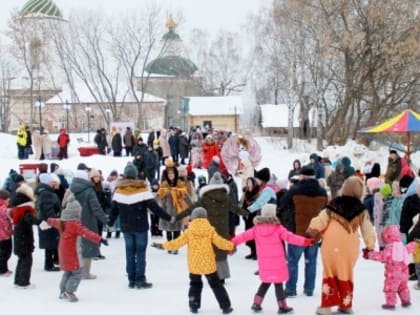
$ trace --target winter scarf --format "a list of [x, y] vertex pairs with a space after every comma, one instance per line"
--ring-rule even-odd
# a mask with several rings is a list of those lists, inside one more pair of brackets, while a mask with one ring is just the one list
[[188, 193], [187, 188], [185, 185], [182, 186], [178, 184], [177, 186], [173, 187], [169, 186], [168, 182], [164, 182], [157, 192], [157, 196], [161, 199], [162, 199], [169, 193], [171, 194], [172, 200], [174, 205], [177, 212], [178, 213], [182, 212], [186, 207], [185, 201], [183, 200], [187, 197]]

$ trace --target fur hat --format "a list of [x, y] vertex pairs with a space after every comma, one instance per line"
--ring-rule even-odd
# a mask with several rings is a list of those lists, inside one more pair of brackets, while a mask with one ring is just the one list
[[76, 198], [72, 195], [71, 194], [67, 200], [66, 208], [62, 211], [60, 218], [62, 221], [79, 220], [81, 219], [81, 213], [82, 209], [80, 203], [75, 199]]
[[270, 180], [270, 172], [269, 168], [263, 168], [256, 173], [255, 177], [260, 180], [266, 183]]
[[90, 178], [94, 178], [92, 177], [98, 176], [100, 177], [101, 176], [98, 170], [94, 168], [91, 168], [88, 175], [89, 177]]
[[382, 181], [377, 177], [370, 177], [366, 182], [366, 184], [368, 188], [370, 193], [372, 193], [376, 190], [379, 189], [382, 183]]
[[362, 198], [364, 189], [363, 188], [363, 180], [356, 176], [352, 176], [347, 179], [344, 182], [341, 189], [341, 195], [344, 196], [348, 196], [360, 199]]
[[16, 193], [20, 193], [26, 196], [29, 200], [30, 201], [34, 201], [34, 194], [33, 190], [28, 184], [24, 183], [25, 184], [22, 184], [17, 188]]
[[313, 168], [313, 167], [306, 165], [307, 166], [303, 166], [300, 171], [299, 174], [305, 176], [309, 177], [313, 177], [315, 176], [315, 172]]
[[212, 185], [220, 185], [224, 184], [224, 182], [220, 172], [215, 172], [211, 179], [210, 178], [209, 184]]
[[263, 205], [261, 209], [261, 216], [266, 217], [275, 217], [276, 215], [276, 205], [274, 204], [268, 203], [264, 205]]
[[193, 220], [197, 218], [207, 218], [207, 212], [205, 208], [201, 207], [196, 207], [192, 212], [190, 216], [190, 219]]
[[52, 173], [43, 173], [39, 175], [39, 179], [40, 183], [42, 183], [48, 185], [54, 182], [60, 183], [60, 180], [56, 174]]
[[89, 181], [88, 172], [86, 170], [82, 170], [81, 169], [77, 170], [74, 177], [77, 178], [83, 179], [87, 181]]
[[168, 168], [175, 167], [175, 164], [173, 160], [169, 158], [168, 157], [165, 161], [165, 166]]
[[134, 179], [136, 179], [138, 175], [138, 171], [136, 167], [131, 163], [128, 163], [124, 169], [124, 170], [123, 174], [125, 178]]
[[6, 190], [0, 190], [0, 199], [5, 200], [9, 199], [10, 197], [10, 193]]

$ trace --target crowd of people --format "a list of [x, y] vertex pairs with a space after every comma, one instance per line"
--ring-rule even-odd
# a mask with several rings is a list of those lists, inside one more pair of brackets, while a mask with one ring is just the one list
[[[252, 310], [259, 312], [268, 289], [273, 283], [279, 313], [290, 313], [294, 309], [285, 301], [301, 293], [298, 287], [299, 261], [304, 255], [305, 267], [302, 293], [310, 298], [316, 289], [317, 261], [319, 253], [322, 263], [321, 303], [315, 314], [330, 315], [334, 306], [342, 314], [353, 314], [354, 267], [359, 256], [385, 263], [384, 295], [383, 309], [395, 309], [398, 295], [404, 308], [411, 305], [408, 280], [416, 280], [413, 289], [420, 290], [420, 181], [411, 169], [407, 160], [391, 149], [386, 170], [382, 174], [379, 163], [367, 161], [362, 170], [355, 169], [350, 158], [345, 156], [332, 161], [315, 153], [309, 155], [308, 162], [295, 160], [287, 177], [279, 178], [266, 167], [255, 169], [249, 151], [252, 139], [243, 137], [231, 141], [230, 134], [221, 132], [205, 134], [195, 128], [187, 134], [176, 128], [150, 132], [145, 143], [138, 132], [128, 127], [123, 136], [116, 130], [109, 143], [105, 130], [99, 130], [95, 140], [100, 154], [126, 155], [134, 158], [121, 170], [114, 170], [106, 178], [100, 170], [79, 163], [72, 182], [68, 183], [58, 163], [40, 164], [36, 185], [34, 189], [12, 169], [0, 192], [0, 275], [12, 275], [7, 264], [13, 249], [18, 258], [14, 280], [16, 287], [29, 288], [34, 245], [33, 224], [38, 226], [39, 248], [45, 250], [45, 272], [64, 270], [59, 297], [75, 303], [78, 299], [75, 294], [81, 279], [93, 280], [97, 277], [91, 272], [93, 259], [105, 259], [100, 251], [100, 244], [106, 245], [114, 230], [123, 235], [126, 252], [126, 267], [129, 288], [145, 289], [153, 287], [146, 275], [146, 253], [150, 232], [152, 236], [164, 236], [166, 241], [151, 244], [173, 256], [185, 244], [188, 248], [189, 284], [188, 301], [191, 312], [196, 313], [201, 308], [202, 274], [206, 277], [224, 314], [233, 310], [224, 282], [230, 278], [229, 257], [241, 243], [245, 243], [251, 252], [245, 258], [257, 261], [260, 284], [251, 303]], [[207, 170], [207, 176], [196, 177], [194, 169]], [[238, 163], [234, 164], [225, 152], [235, 152]], [[241, 216], [244, 221], [245, 231], [238, 233]], [[77, 258], [78, 236], [81, 236], [81, 254]], [[360, 252], [359, 231], [364, 243], [364, 251]], [[415, 264], [409, 264], [413, 252]], [[237, 146], [226, 151], [225, 145]]]

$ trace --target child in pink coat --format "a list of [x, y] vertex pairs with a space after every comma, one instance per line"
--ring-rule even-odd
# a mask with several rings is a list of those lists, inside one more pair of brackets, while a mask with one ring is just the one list
[[13, 273], [8, 268], [8, 260], [10, 259], [12, 251], [12, 241], [13, 229], [9, 206], [8, 206], [10, 194], [7, 190], [0, 190], [0, 276], [9, 276]]
[[256, 312], [262, 311], [261, 305], [264, 297], [271, 284], [274, 283], [276, 296], [279, 308], [278, 313], [289, 313], [293, 311], [293, 308], [289, 307], [286, 302], [286, 296], [283, 287], [283, 283], [287, 281], [289, 277], [283, 241], [299, 246], [311, 246], [314, 241], [310, 239], [294, 234], [281, 225], [279, 220], [276, 215], [276, 205], [272, 204], [265, 204], [261, 210], [261, 215], [254, 218], [254, 226], [233, 238], [232, 242], [236, 245], [255, 239], [256, 247], [259, 276], [262, 282], [254, 298], [254, 302], [251, 308]]
[[365, 259], [373, 260], [381, 262], [385, 264], [385, 272], [384, 289], [386, 304], [381, 305], [383, 309], [394, 310], [397, 302], [397, 294], [400, 298], [402, 307], [408, 307], [411, 305], [410, 298], [410, 294], [408, 286], [408, 279], [409, 277], [408, 266], [410, 259], [410, 254], [413, 253], [416, 247], [416, 242], [412, 242], [406, 245], [403, 244], [399, 227], [395, 225], [390, 225], [385, 227], [381, 235], [384, 246], [384, 249], [380, 251], [370, 251], [365, 249], [363, 255]]

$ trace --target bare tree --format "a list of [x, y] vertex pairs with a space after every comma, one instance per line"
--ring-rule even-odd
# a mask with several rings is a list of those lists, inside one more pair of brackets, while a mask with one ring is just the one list
[[192, 49], [197, 51], [195, 61], [196, 59], [200, 74], [203, 78], [203, 85], [204, 93], [208, 95], [216, 95], [225, 96], [241, 92], [246, 84], [248, 73], [245, 57], [242, 53], [242, 45], [238, 34], [224, 31], [220, 31], [213, 41], [209, 41], [209, 36], [205, 31], [197, 30], [193, 30], [191, 43]]

